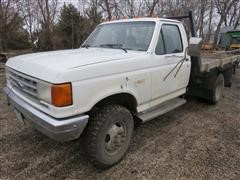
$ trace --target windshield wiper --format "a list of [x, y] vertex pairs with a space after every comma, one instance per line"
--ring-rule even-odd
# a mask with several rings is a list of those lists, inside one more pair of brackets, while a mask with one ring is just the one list
[[126, 49], [122, 47], [119, 48], [121, 49], [126, 53], [128, 53], [127, 49]]
[[108, 47], [113, 48], [122, 49], [125, 53], [129, 52], [124, 48], [123, 49], [122, 44], [102, 44], [98, 46], [103, 47]]
[[87, 49], [91, 46], [87, 44], [86, 44], [81, 46], [83, 48], [85, 48]]
[[117, 46], [118, 47], [123, 45], [121, 44], [101, 44], [98, 46], [103, 47], [112, 47], [110, 48], [115, 47]]

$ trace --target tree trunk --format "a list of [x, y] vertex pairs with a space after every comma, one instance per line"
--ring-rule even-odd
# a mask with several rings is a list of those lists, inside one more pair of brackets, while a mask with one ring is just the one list
[[150, 9], [149, 16], [149, 17], [153, 16], [155, 7], [158, 2], [159, 4], [159, 0], [154, 0]]
[[212, 22], [213, 8], [213, 0], [211, 0], [211, 8], [210, 6], [211, 10], [210, 8], [209, 18], [208, 29], [207, 42], [209, 42], [211, 37], [212, 29], [211, 24], [212, 26]]
[[105, 0], [105, 3], [108, 16], [108, 18], [109, 22], [112, 18], [111, 12], [109, 4], [109, 1], [107, 0]]
[[236, 21], [234, 25], [234, 29], [235, 29], [239, 26], [240, 20], [240, 10], [239, 8], [238, 19], [237, 17]]
[[217, 28], [215, 32], [213, 44], [214, 47], [216, 47], [218, 40], [219, 35], [222, 23], [224, 22], [224, 17], [221, 17], [221, 18], [217, 26]]

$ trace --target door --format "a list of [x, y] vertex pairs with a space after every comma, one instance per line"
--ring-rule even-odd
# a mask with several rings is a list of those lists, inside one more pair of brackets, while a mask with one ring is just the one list
[[172, 23], [162, 24], [155, 50], [155, 54], [154, 54], [152, 59], [156, 66], [152, 74], [152, 96], [151, 107], [159, 104], [170, 99], [180, 96], [186, 92], [186, 88], [188, 84], [190, 73], [190, 60], [185, 56], [185, 52], [187, 45], [187, 40], [183, 41], [183, 38], [187, 39], [184, 29], [180, 25]]

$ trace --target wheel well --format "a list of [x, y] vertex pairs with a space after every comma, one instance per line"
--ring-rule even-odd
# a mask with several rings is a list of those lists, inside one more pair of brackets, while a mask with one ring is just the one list
[[107, 104], [117, 104], [125, 107], [132, 112], [137, 112], [137, 102], [134, 96], [130, 94], [126, 93], [120, 93], [118, 94], [112, 95], [107, 97], [103, 99], [95, 105], [94, 105], [93, 109], [95, 107], [99, 107], [103, 106]]

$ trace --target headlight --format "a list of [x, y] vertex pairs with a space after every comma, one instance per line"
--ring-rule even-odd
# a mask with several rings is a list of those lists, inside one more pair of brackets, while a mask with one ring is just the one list
[[51, 100], [51, 84], [43, 81], [38, 81], [37, 84], [37, 91], [38, 97], [39, 99], [44, 101], [50, 104], [52, 103]]
[[57, 84], [52, 84], [42, 81], [38, 81], [37, 90], [39, 99], [51, 104], [55, 106], [60, 107], [72, 105], [72, 88], [71, 83]]

